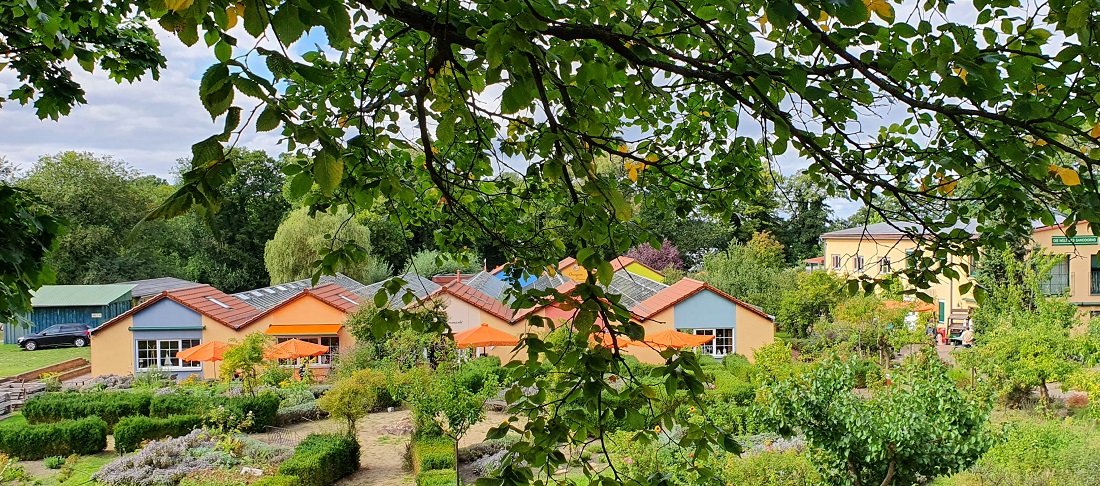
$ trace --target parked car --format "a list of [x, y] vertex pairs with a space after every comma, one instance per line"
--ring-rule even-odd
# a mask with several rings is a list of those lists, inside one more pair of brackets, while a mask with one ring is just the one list
[[82, 347], [88, 345], [90, 341], [90, 327], [84, 324], [58, 324], [50, 327], [39, 333], [28, 334], [17, 339], [17, 344], [22, 348], [29, 351], [33, 351], [41, 347], [58, 346], [71, 346]]

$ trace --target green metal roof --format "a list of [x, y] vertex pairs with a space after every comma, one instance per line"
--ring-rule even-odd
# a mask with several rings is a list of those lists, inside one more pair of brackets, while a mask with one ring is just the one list
[[119, 300], [129, 300], [135, 284], [113, 284], [109, 285], [46, 285], [34, 292], [31, 301], [33, 307], [81, 307], [106, 305]]

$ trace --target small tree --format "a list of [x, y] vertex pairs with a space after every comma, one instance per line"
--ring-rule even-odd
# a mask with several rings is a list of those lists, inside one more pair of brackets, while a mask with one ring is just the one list
[[679, 249], [666, 238], [662, 243], [659, 249], [653, 247], [648, 243], [643, 243], [628, 250], [624, 255], [654, 269], [661, 269], [672, 268], [676, 270], [683, 270], [684, 266], [682, 257]]
[[346, 433], [353, 438], [356, 434], [356, 422], [366, 415], [378, 405], [381, 392], [387, 387], [388, 377], [384, 374], [375, 370], [363, 369], [355, 372], [349, 376], [340, 380], [318, 400], [318, 405], [332, 416], [345, 420], [347, 428]]
[[255, 395], [254, 390], [265, 362], [264, 352], [271, 339], [268, 336], [259, 332], [249, 333], [243, 340], [238, 341], [234, 339], [229, 342], [233, 346], [224, 353], [221, 374], [224, 379], [231, 380], [238, 374], [247, 393]]
[[460, 478], [458, 467], [458, 445], [461, 438], [466, 435], [470, 427], [485, 418], [484, 402], [498, 391], [495, 381], [488, 383], [476, 393], [464, 387], [455, 379], [453, 370], [440, 370], [433, 378], [428, 386], [413, 394], [412, 399], [418, 434], [422, 434], [436, 432], [450, 438], [454, 443], [456, 477]]
[[995, 436], [988, 426], [991, 401], [970, 397], [947, 376], [948, 368], [928, 349], [925, 353], [913, 355], [897, 370], [895, 386], [880, 389], [870, 396], [855, 393], [856, 371], [853, 364], [832, 360], [803, 375], [784, 380], [766, 388], [763, 394], [765, 420], [786, 436], [799, 430], [819, 453], [810, 456], [829, 484], [862, 486], [867, 485], [916, 484], [928, 479], [955, 473], [972, 465], [994, 444]]
[[796, 288], [784, 294], [776, 318], [777, 325], [785, 330], [795, 337], [805, 337], [814, 323], [823, 318], [831, 318], [833, 308], [843, 300], [843, 281], [827, 271], [820, 270], [811, 272], [803, 272], [798, 275]]

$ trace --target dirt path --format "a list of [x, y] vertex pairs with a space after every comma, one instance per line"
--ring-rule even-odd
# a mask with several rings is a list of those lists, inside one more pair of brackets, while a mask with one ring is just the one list
[[[361, 470], [337, 483], [342, 486], [357, 485], [393, 486], [413, 484], [413, 479], [405, 467], [405, 452], [410, 439], [411, 421], [410, 412], [406, 410], [374, 413], [357, 422], [357, 435], [361, 448]], [[291, 425], [283, 433], [255, 434], [256, 439], [293, 446], [311, 433], [327, 433], [340, 432], [344, 425], [332, 419]], [[485, 420], [473, 426], [459, 444], [463, 447], [482, 442], [488, 430], [502, 422], [508, 415], [498, 412], [487, 412]]]

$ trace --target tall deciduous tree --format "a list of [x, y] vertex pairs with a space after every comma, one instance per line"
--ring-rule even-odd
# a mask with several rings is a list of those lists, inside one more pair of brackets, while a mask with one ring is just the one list
[[344, 212], [311, 214], [309, 208], [301, 208], [290, 213], [279, 226], [272, 239], [265, 244], [264, 260], [272, 285], [315, 276], [322, 261], [336, 263], [334, 251], [348, 251], [356, 257], [350, 262], [341, 264], [334, 269], [364, 283], [371, 283], [384, 279], [392, 273], [388, 266], [379, 262], [368, 254], [370, 231], [352, 216]]
[[28, 191], [0, 182], [0, 232], [3, 236], [0, 240], [0, 322], [17, 322], [19, 317], [31, 311], [30, 292], [45, 284], [52, 283], [54, 276], [53, 269], [46, 264], [50, 252], [56, 248], [58, 237], [63, 229], [62, 221], [52, 215], [49, 208]]
[[39, 195], [55, 215], [68, 221], [69, 230], [60, 238], [58, 249], [49, 256], [49, 261], [57, 270], [57, 284], [97, 284], [181, 274], [178, 246], [174, 241], [178, 235], [163, 222], [135, 227], [171, 190], [166, 181], [141, 174], [120, 161], [87, 153], [64, 152], [40, 158], [17, 183]]

